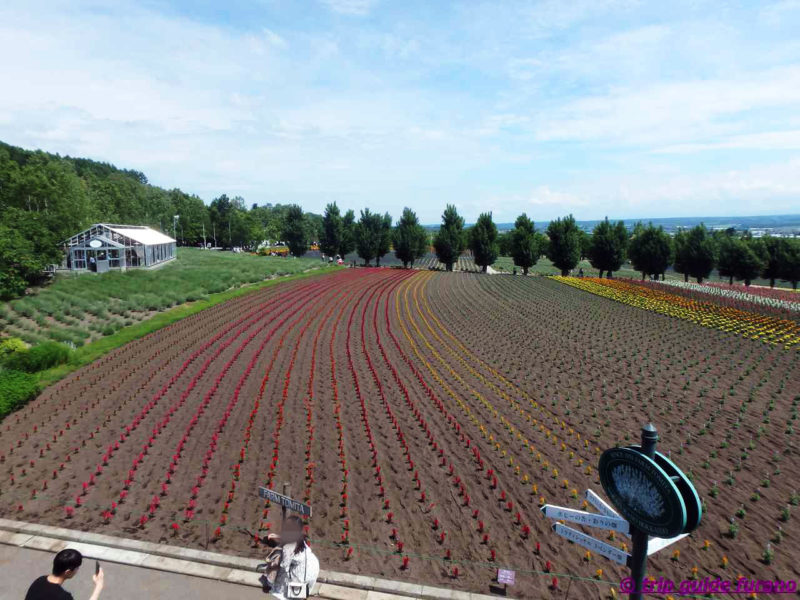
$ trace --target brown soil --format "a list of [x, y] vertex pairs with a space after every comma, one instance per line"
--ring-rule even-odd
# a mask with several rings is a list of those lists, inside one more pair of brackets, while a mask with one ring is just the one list
[[[635, 442], [640, 425], [652, 419], [663, 437], [659, 447], [692, 474], [708, 511], [698, 532], [676, 545], [681, 555], [673, 561], [671, 548], [650, 559], [650, 574], [681, 580], [696, 566], [700, 577], [798, 578], [796, 518], [779, 519], [796, 486], [799, 462], [788, 425], [800, 390], [796, 353], [627, 307], [542, 278], [491, 277], [474, 274], [410, 272], [390, 269], [356, 269], [268, 288], [211, 308], [124, 346], [46, 390], [35, 402], [4, 420], [0, 429], [0, 516], [49, 524], [261, 558], [263, 551], [238, 528], [266, 531], [279, 528], [280, 512], [257, 498], [258, 485], [277, 489], [289, 481], [293, 496], [314, 506], [308, 529], [323, 567], [488, 593], [498, 565], [517, 570], [517, 583], [508, 593], [521, 597], [578, 595], [606, 596], [624, 572], [556, 536], [538, 510], [541, 501], [579, 508], [586, 488], [601, 492], [595, 469], [600, 449]], [[735, 540], [727, 536], [729, 520], [744, 503], [746, 512]], [[762, 552], [781, 527], [772, 565], [761, 563]]]

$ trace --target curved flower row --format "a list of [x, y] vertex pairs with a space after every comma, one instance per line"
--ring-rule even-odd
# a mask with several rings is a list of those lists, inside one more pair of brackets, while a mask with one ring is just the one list
[[800, 325], [794, 321], [764, 315], [694, 299], [621, 280], [589, 278], [575, 278], [556, 276], [554, 279], [570, 286], [638, 308], [690, 321], [707, 327], [737, 334], [750, 339], [756, 339], [773, 344], [783, 344], [787, 349], [800, 343]]
[[767, 309], [773, 314], [781, 316], [797, 316], [800, 312], [800, 295], [792, 292], [784, 292], [791, 295], [787, 298], [783, 297], [779, 298], [752, 292], [757, 288], [723, 284], [707, 283], [702, 284], [672, 280], [658, 281], [642, 281], [630, 280], [631, 283], [656, 289], [667, 286], [684, 293], [692, 294], [699, 300], [710, 299], [725, 302], [730, 306], [747, 310], [760, 310]]

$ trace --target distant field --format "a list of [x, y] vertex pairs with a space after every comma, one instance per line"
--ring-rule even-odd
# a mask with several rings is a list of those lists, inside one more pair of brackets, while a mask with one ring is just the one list
[[101, 274], [59, 274], [53, 283], [24, 298], [0, 304], [0, 334], [17, 336], [32, 344], [50, 340], [80, 346], [99, 338], [112, 334], [122, 328], [144, 320], [161, 311], [182, 303], [203, 299], [212, 294], [282, 275], [298, 273], [321, 265], [319, 258], [292, 258], [264, 257], [226, 252], [205, 251], [192, 248], [179, 248], [177, 260], [157, 270], [134, 270]]

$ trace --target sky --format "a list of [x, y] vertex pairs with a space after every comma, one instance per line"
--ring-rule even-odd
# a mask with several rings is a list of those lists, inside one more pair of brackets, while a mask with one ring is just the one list
[[120, 167], [142, 170], [155, 185], [195, 193], [208, 202], [223, 193], [243, 196], [247, 203], [297, 203], [316, 213], [335, 200], [341, 208], [368, 208], [398, 216], [405, 205], [414, 209], [424, 223], [437, 223], [446, 203], [454, 203], [469, 222], [489, 210], [497, 222], [512, 222], [522, 211], [540, 222], [572, 212], [579, 219], [800, 214], [800, 0], [762, 2], [593, 0], [482, 1], [408, 0], [3, 0], [0, 9], [0, 140], [11, 144], [110, 162]]

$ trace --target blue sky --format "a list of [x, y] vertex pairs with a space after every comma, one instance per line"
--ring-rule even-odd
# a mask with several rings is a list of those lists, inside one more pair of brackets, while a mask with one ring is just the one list
[[578, 219], [800, 213], [800, 0], [777, 0], [772, 2], [585, 0], [480, 2], [357, 0], [185, 0], [180, 2], [111, 0], [6, 0], [0, 7], [0, 140], [21, 146], [98, 159], [144, 171], [154, 184], [196, 193], [208, 201], [222, 193], [244, 196], [247, 202], [296, 202], [317, 213], [331, 200], [346, 208], [371, 208], [399, 215], [404, 205], [414, 208], [425, 223], [436, 223], [446, 203], [455, 203], [470, 222], [482, 211], [492, 210], [497, 221], [512, 221], [522, 211], [539, 221], [573, 212]]

